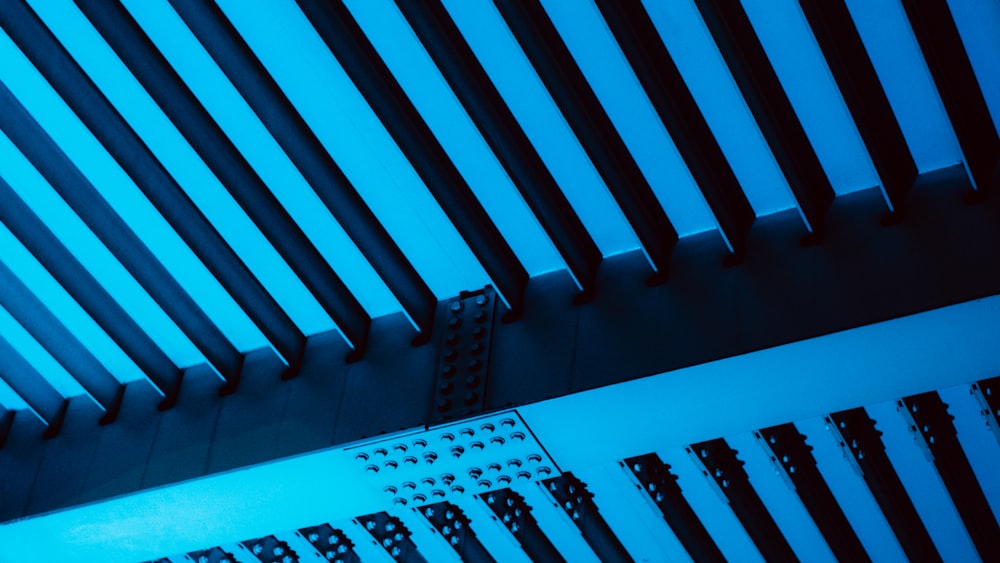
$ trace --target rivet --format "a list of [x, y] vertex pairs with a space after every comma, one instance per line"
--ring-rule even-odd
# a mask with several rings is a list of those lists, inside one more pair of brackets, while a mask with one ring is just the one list
[[446, 344], [453, 346], [457, 344], [460, 339], [459, 335], [454, 332], [449, 332], [445, 338]]
[[441, 373], [443, 377], [449, 378], [454, 376], [456, 372], [456, 369], [454, 365], [447, 365], [442, 368]]
[[448, 320], [448, 324], [449, 328], [454, 329], [456, 329], [461, 326], [462, 322], [461, 318], [455, 317], [453, 317]]
[[474, 321], [480, 323], [481, 323], [487, 320], [487, 315], [485, 312], [481, 311], [477, 311], [473, 316]]
[[465, 378], [465, 382], [467, 387], [475, 387], [479, 385], [480, 381], [480, 377], [474, 374], [470, 374]]
[[454, 384], [450, 381], [441, 381], [438, 387], [440, 392], [444, 394], [450, 394], [454, 389]]
[[451, 401], [446, 398], [442, 398], [437, 401], [436, 406], [439, 411], [443, 412], [449, 410], [451, 407]]
[[463, 306], [461, 302], [461, 301], [455, 301], [449, 304], [449, 310], [454, 313], [462, 312]]
[[443, 357], [445, 361], [452, 361], [456, 359], [458, 354], [457, 350], [454, 348], [450, 348], [444, 353]]
[[473, 392], [468, 392], [463, 396], [463, 400], [465, 404], [470, 406], [474, 404], [478, 401], [479, 397], [477, 393]]
[[474, 355], [478, 355], [482, 353], [484, 351], [485, 347], [480, 343], [474, 343], [470, 348], [470, 352]]
[[488, 302], [488, 298], [484, 295], [478, 295], [475, 299], [475, 303], [479, 306], [485, 306]]
[[469, 361], [467, 365], [469, 371], [478, 371], [482, 366], [482, 361], [476, 358]]
[[480, 339], [487, 335], [487, 329], [482, 326], [478, 326], [473, 329], [472, 334], [474, 338]]

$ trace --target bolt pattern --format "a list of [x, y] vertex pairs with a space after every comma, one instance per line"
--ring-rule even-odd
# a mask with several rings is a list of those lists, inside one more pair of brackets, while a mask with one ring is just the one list
[[480, 292], [462, 295], [447, 303], [445, 329], [441, 342], [434, 401], [431, 417], [432, 422], [451, 420], [480, 412], [483, 408], [493, 318], [496, 298], [493, 290], [488, 287]]
[[989, 424], [991, 424], [995, 429], [1000, 421], [1000, 377], [996, 377], [976, 382], [973, 386], [973, 392], [977, 397], [983, 408], [983, 413], [987, 418]]
[[397, 517], [392, 516], [385, 512], [380, 512], [373, 514], [359, 517], [355, 520], [363, 526], [383, 549], [396, 561], [406, 561], [412, 555], [417, 554], [417, 548], [410, 538], [410, 532]]
[[237, 561], [232, 553], [225, 552], [221, 547], [213, 547], [208, 549], [188, 553], [186, 556], [196, 563], [237, 563]]
[[244, 541], [240, 544], [248, 550], [262, 563], [299, 563], [299, 558], [297, 553], [292, 550], [286, 542], [278, 539], [275, 536], [271, 535], [265, 537]]
[[849, 451], [856, 461], [861, 462], [869, 455], [879, 451], [884, 451], [884, 447], [879, 436], [883, 434], [875, 428], [875, 421], [871, 419], [863, 408], [856, 408], [831, 414], [827, 419], [827, 423], [840, 435], [840, 444]]
[[954, 436], [956, 432], [952, 422], [955, 418], [948, 413], [947, 406], [940, 398], [936, 392], [929, 392], [905, 398], [897, 403], [897, 408], [906, 414], [910, 422], [911, 431], [919, 434], [929, 449], [934, 450], [938, 444], [939, 439], [944, 438], [946, 433]]
[[780, 466], [789, 476], [793, 476], [799, 471], [808, 466], [814, 467], [816, 463], [811, 453], [812, 447], [806, 444], [804, 435], [800, 434], [792, 422], [772, 427], [762, 429], [754, 434], [766, 447], [771, 452], [771, 460]]
[[441, 535], [444, 540], [458, 553], [462, 553], [466, 541], [476, 538], [469, 525], [470, 521], [461, 509], [448, 501], [423, 506], [419, 511]]
[[526, 503], [523, 497], [510, 489], [501, 489], [480, 495], [481, 497], [494, 514], [507, 529], [516, 537], [520, 537], [527, 527], [537, 527], [537, 523], [530, 513], [531, 509]]
[[546, 489], [553, 498], [577, 526], [589, 515], [595, 513], [597, 509], [592, 500], [594, 495], [587, 490], [585, 484], [571, 473], [567, 472], [557, 477], [545, 480], [542, 482]]
[[713, 479], [718, 486], [722, 488], [724, 493], [735, 484], [747, 482], [747, 474], [743, 468], [744, 462], [737, 458], [737, 451], [729, 447], [722, 438], [693, 444], [687, 450], [704, 468], [703, 473]]
[[322, 524], [317, 526], [300, 529], [298, 533], [307, 541], [328, 561], [334, 563], [356, 563], [361, 560], [354, 550], [354, 545], [342, 530], [336, 529], [328, 524]]
[[656, 454], [652, 453], [625, 459], [621, 463], [635, 478], [644, 492], [664, 513], [669, 509], [667, 497], [681, 494], [677, 481], [678, 477], [670, 472], [670, 466], [662, 462]]

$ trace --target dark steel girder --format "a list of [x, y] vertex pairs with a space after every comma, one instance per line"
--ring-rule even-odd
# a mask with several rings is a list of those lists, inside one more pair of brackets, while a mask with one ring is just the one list
[[678, 236], [657, 198], [607, 114], [541, 5], [537, 1], [495, 0], [497, 8], [568, 123], [635, 232], [659, 280], [665, 279], [670, 261]]
[[977, 190], [984, 192], [996, 187], [998, 168], [1000, 164], [1000, 141], [981, 90], [946, 0], [903, 0], [903, 6], [947, 113]]
[[907, 557], [912, 561], [942, 561], [939, 553], [888, 457], [875, 424], [863, 407], [830, 414], [829, 420], [844, 439], [843, 447], [848, 449], [863, 473], [864, 479], [881, 509]]
[[101, 420], [102, 425], [113, 421], [119, 409], [125, 388], [91, 352], [4, 263], [0, 260], [0, 304], [81, 386], [106, 411]]
[[871, 560], [822, 475], [817, 468], [816, 461], [810, 452], [812, 448], [806, 444], [804, 435], [800, 434], [793, 423], [786, 423], [781, 425], [762, 429], [757, 434], [765, 442], [772, 455], [772, 461], [781, 465], [782, 470], [795, 487], [796, 492], [824, 538], [835, 557], [840, 561], [866, 562]]
[[[233, 390], [238, 380], [243, 357], [158, 260], [54, 142], [4, 85], [0, 83], [0, 127], [55, 190], [112, 253], [191, 340]], [[1, 3], [0, 14], [5, 14], [6, 8], [17, 3]]]
[[794, 561], [798, 560], [780, 529], [755, 491], [743, 467], [744, 462], [737, 457], [737, 452], [729, 447], [724, 439], [720, 438], [704, 442], [692, 444], [689, 450], [704, 466], [708, 473], [708, 478], [715, 482], [727, 499], [734, 513], [745, 529], [753, 542], [767, 561]]
[[[529, 284], [523, 317], [516, 323], [493, 322], [485, 410], [493, 411], [545, 400], [844, 331], [931, 310], [933, 319], [946, 306], [976, 307], [977, 300], [1000, 294], [999, 197], [968, 206], [962, 200], [970, 188], [965, 170], [958, 166], [921, 176], [908, 196], [906, 220], [890, 228], [880, 225], [886, 206], [881, 190], [871, 189], [838, 198], [828, 216], [826, 233], [821, 244], [804, 248], [789, 234], [802, 232], [801, 218], [795, 209], [759, 219], [752, 231], [744, 261], [728, 269], [719, 264], [728, 251], [715, 232], [686, 238], [678, 247], [672, 282], [650, 287], [643, 282], [649, 261], [638, 251], [606, 259], [598, 275], [601, 289], [585, 307], [570, 303], [578, 288], [564, 270], [537, 277]], [[114, 438], [115, 449], [100, 449], [103, 464], [139, 477], [111, 482], [117, 495], [314, 451], [389, 432], [432, 424], [439, 351], [432, 346], [410, 347], [410, 324], [401, 314], [374, 319], [370, 353], [353, 365], [339, 362], [348, 347], [336, 333], [311, 337], [300, 377], [288, 382], [277, 381], [278, 363], [271, 355], [249, 355], [242, 392], [221, 399], [201, 378], [189, 377], [174, 409], [157, 412], [159, 398], [124, 400], [122, 416], [135, 416], [135, 428], [149, 428], [148, 434]], [[94, 453], [104, 434], [119, 426], [95, 427], [90, 435], [48, 450], [42, 467], [57, 466], [59, 478], [85, 481], [91, 469], [71, 462]], [[35, 490], [50, 491], [31, 511], [71, 505], [76, 497], [63, 496], [47, 473], [36, 478]], [[37, 446], [17, 433], [17, 423], [5, 448], [26, 468], [38, 463]], [[25, 516], [25, 507], [0, 504], [0, 521]]]
[[0, 377], [48, 426], [45, 433], [45, 437], [54, 437], [60, 430], [66, 411], [68, 401], [4, 338], [0, 335]]
[[343, 3], [339, 1], [298, 0], [298, 4], [327, 46], [352, 80], [471, 250], [476, 256], [515, 316], [520, 313], [528, 274], [447, 153]]
[[731, 73], [788, 183], [810, 230], [815, 233], [822, 232], [826, 213], [835, 195], [829, 180], [742, 6], [737, 2], [721, 0], [696, 0], [696, 4]]
[[[303, 336], [288, 316], [195, 205], [141, 139], [28, 5], [21, 2], [4, 2], [0, 8], [0, 24], [67, 104], [161, 214], [279, 352], [292, 364], [303, 347]], [[241, 360], [237, 352], [189, 298], [167, 297], [161, 293], [157, 301], [227, 380], [226, 392], [231, 392], [237, 384]], [[137, 272], [137, 266], [125, 266], [153, 294], [155, 285], [175, 285], [171, 292], [182, 291], [177, 284], [158, 280], [167, 272]], [[121, 250], [116, 253], [121, 261], [138, 240], [130, 233], [124, 239], [111, 241], [101, 237], [109, 247], [117, 246]], [[107, 223], [116, 222], [127, 228], [105, 203], [95, 205], [109, 212]], [[97, 211], [76, 209], [81, 216]], [[36, 161], [35, 166], [40, 169], [44, 166]], [[186, 304], [174, 306], [171, 301]]]
[[798, 0], [868, 151], [892, 209], [896, 211], [903, 207], [906, 195], [917, 175], [917, 169], [905, 139], [856, 27], [845, 4], [841, 1]]
[[440, 1], [395, 0], [397, 5], [446, 80], [552, 241], [580, 286], [584, 296], [592, 294], [597, 271], [602, 259], [601, 253], [538, 153]]
[[598, 0], [597, 5], [667, 130], [715, 216], [723, 235], [736, 256], [742, 255], [755, 215], [729, 163], [650, 18], [639, 0]]
[[[323, 303], [338, 299], [344, 290], [338, 276], [224, 132], [122, 5], [90, 0], [76, 0], [77, 4], [197, 152], [315, 296]], [[398, 258], [374, 261], [373, 265], [422, 333], [430, 332], [437, 299], [409, 263]]]
[[166, 398], [175, 397], [182, 376], [181, 371], [135, 321], [79, 261], [44, 224], [4, 180], [0, 178], [0, 222], [10, 230], [64, 289], [132, 360]]

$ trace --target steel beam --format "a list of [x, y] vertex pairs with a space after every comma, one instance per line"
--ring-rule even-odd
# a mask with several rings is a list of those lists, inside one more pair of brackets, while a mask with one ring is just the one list
[[543, 8], [536, 0], [494, 0], [497, 8], [568, 123], [635, 232], [659, 280], [665, 279], [672, 253], [678, 238], [677, 233], [634, 159]]
[[130, 358], [168, 401], [175, 397], [182, 377], [182, 372], [94, 277], [43, 223], [4, 180], [0, 177], [0, 220], [70, 295]]
[[397, 5], [461, 103], [556, 247], [579, 285], [584, 298], [593, 293], [596, 274], [602, 255], [557, 183], [482, 66], [439, 0], [428, 1], [396, 0]]
[[[227, 383], [227, 387], [234, 388], [238, 380], [243, 358], [218, 328], [97, 191], [5, 86], [0, 83], [0, 127], [48, 182], [151, 296], [191, 340]], [[7, 8], [18, 3], [0, 3], [0, 17], [5, 17]]]
[[957, 432], [951, 421], [955, 418], [948, 413], [948, 407], [941, 399], [937, 392], [929, 392], [902, 398], [899, 405], [913, 423], [911, 431], [919, 435], [924, 445], [932, 455], [933, 461], [978, 552], [983, 561], [1000, 561], [1000, 528], [980, 485], [957, 438]]
[[0, 304], [83, 388], [106, 412], [100, 423], [105, 424], [112, 422], [117, 415], [125, 388], [90, 351], [4, 263], [0, 260]]
[[743, 8], [740, 3], [724, 0], [696, 0], [696, 4], [731, 73], [787, 181], [810, 230], [815, 233], [822, 232], [826, 214], [834, 198], [833, 188]]
[[886, 454], [884, 445], [880, 439], [881, 433], [875, 427], [875, 421], [870, 418], [862, 406], [854, 409], [832, 413], [827, 420], [841, 437], [841, 445], [859, 467], [866, 482], [908, 558], [913, 561], [941, 561], [940, 556], [911, 500]]
[[803, 11], [868, 151], [887, 197], [888, 202], [893, 211], [902, 209], [906, 195], [917, 175], [917, 169], [904, 137], [870, 58], [845, 4], [841, 0], [798, 0]]
[[[90, 0], [77, 0], [76, 3], [205, 162], [315, 296], [324, 304], [338, 299], [345, 288], [334, 271], [224, 132], [122, 5]], [[372, 263], [422, 334], [430, 331], [437, 299], [410, 264], [398, 256], [393, 261], [387, 257]]]
[[[49, 83], [203, 263], [246, 313], [265, 337], [291, 362], [302, 348], [302, 336], [290, 319], [194, 204], [141, 139], [28, 5], [22, 2], [5, 2], [0, 7], [0, 24]], [[233, 391], [238, 380], [240, 361], [239, 355], [200, 311], [193, 311], [194, 303], [174, 306], [166, 300], [185, 301], [177, 296], [165, 299], [163, 293], [153, 296], [228, 381], [227, 392]], [[144, 285], [150, 293], [156, 293], [154, 279], [163, 275], [154, 268], [147, 273]], [[136, 278], [144, 277], [131, 266], [125, 265]], [[35, 161], [35, 166], [41, 170], [45, 166]], [[120, 261], [125, 253], [118, 251]], [[132, 235], [121, 242], [136, 238]], [[115, 245], [105, 240], [109, 248]], [[81, 216], [88, 214], [77, 209]], [[74, 198], [63, 196], [68, 202]], [[111, 210], [105, 203], [101, 207]]]
[[796, 492], [835, 556], [838, 560], [863, 562], [871, 560], [818, 469], [810, 447], [792, 422], [762, 429], [755, 433], [771, 453], [772, 462], [794, 486]]
[[504, 298], [515, 316], [520, 314], [528, 274], [451, 159], [346, 7], [341, 1], [321, 2], [314, 0], [298, 0], [298, 4], [334, 56], [345, 70], [464, 240], [483, 266], [497, 290]]
[[557, 477], [544, 480], [541, 484], [578, 529], [599, 560], [605, 563], [615, 562], [630, 563], [634, 561], [598, 510], [593, 500], [593, 494], [586, 489], [586, 485], [568, 471]]
[[464, 563], [494, 563], [495, 560], [479, 540], [469, 525], [470, 520], [459, 507], [449, 502], [445, 501], [424, 506], [416, 510], [440, 533], [443, 539], [452, 547]]
[[639, 0], [598, 0], [597, 5], [667, 130], [715, 216], [723, 235], [736, 256], [742, 255], [755, 215], [730, 165], [654, 25]]
[[7, 340], [0, 336], [0, 376], [48, 426], [45, 432], [45, 437], [51, 438], [59, 433], [69, 400], [62, 396]]
[[520, 544], [530, 559], [535, 562], [549, 562], [554, 563], [565, 562], [565, 560], [538, 525], [523, 497], [511, 489], [500, 489], [480, 496], [499, 521]]
[[1000, 161], [1000, 141], [984, 98], [946, 0], [903, 0], [902, 4], [950, 120], [976, 188], [984, 193], [996, 187], [998, 168]]
[[656, 454], [652, 453], [626, 459], [620, 463], [634, 477], [643, 493], [653, 502], [690, 556], [694, 561], [721, 562], [727, 561], [721, 551], [685, 498], [677, 482], [677, 476], [670, 473], [670, 466], [663, 463]]
[[702, 465], [709, 480], [717, 485], [728, 500], [731, 508], [766, 561], [796, 561], [797, 557], [751, 484], [743, 467], [744, 462], [738, 459], [736, 450], [731, 449], [723, 438], [692, 444], [687, 450]]
[[412, 540], [410, 531], [404, 526], [400, 519], [385, 512], [379, 512], [372, 514], [357, 517], [356, 521], [368, 532], [393, 560], [410, 563], [426, 563], [426, 560]]

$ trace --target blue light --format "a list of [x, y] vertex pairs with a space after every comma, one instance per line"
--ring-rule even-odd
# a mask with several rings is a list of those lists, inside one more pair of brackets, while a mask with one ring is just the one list
[[39, 373], [44, 374], [47, 381], [64, 397], [72, 397], [87, 394], [80, 385], [10, 313], [4, 307], [0, 306], [0, 334]]
[[950, 0], [948, 4], [989, 109], [995, 127], [1000, 132], [1000, 59], [997, 52], [997, 31], [1000, 27], [1000, 4], [990, 0]]
[[794, 0], [753, 0], [744, 2], [746, 12], [835, 191], [839, 195], [877, 186], [879, 182], [865, 147], [801, 10]]
[[220, 6], [286, 94], [383, 225], [437, 296], [443, 298], [490, 283], [484, 271], [358, 91], [299, 9], [289, 0], [261, 3], [248, 11], [242, 2], [224, 0]]
[[892, 107], [919, 171], [931, 171], [962, 162], [962, 156], [950, 124], [902, 8], [897, 0], [847, 0], [847, 5]]
[[591, 1], [584, 6], [576, 0], [543, 0], [542, 4], [636, 161], [677, 231], [682, 236], [717, 229], [717, 223], [676, 148], [606, 25]]
[[444, 0], [444, 5], [503, 98], [602, 252], [606, 256], [639, 248], [636, 237], [571, 130], [493, 5], [487, 0]]
[[531, 275], [562, 269], [564, 264], [552, 244], [522, 199], [519, 193], [417, 38], [395, 6], [388, 0], [360, 0], [346, 3], [392, 73], [451, 158], [479, 200]]
[[[247, 104], [182, 21], [165, 1], [126, 1], [125, 6], [161, 52], [315, 246], [342, 279], [370, 315], [379, 316], [399, 311], [399, 305], [372, 268]], [[332, 329], [333, 323], [296, 279], [292, 286], [276, 283], [272, 293], [297, 325], [308, 335]]]
[[795, 200], [741, 94], [694, 4], [690, 2], [662, 3], [647, 0], [644, 4], [648, 13], [730, 164], [755, 212], [759, 216], [796, 207]]

